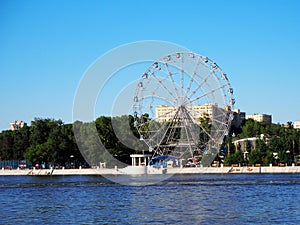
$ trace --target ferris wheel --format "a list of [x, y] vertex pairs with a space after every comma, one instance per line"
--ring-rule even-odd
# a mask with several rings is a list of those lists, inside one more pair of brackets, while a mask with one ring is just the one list
[[186, 153], [192, 155], [196, 152], [200, 154], [217, 148], [229, 130], [230, 124], [233, 118], [233, 108], [235, 101], [233, 95], [233, 91], [226, 75], [217, 64], [208, 58], [191, 52], [178, 52], [166, 56], [153, 63], [146, 71], [138, 82], [133, 99], [133, 105], [132, 109], [134, 116], [134, 125], [138, 131], [141, 139], [148, 145], [149, 151], [154, 153], [154, 155], [173, 155], [179, 157]]

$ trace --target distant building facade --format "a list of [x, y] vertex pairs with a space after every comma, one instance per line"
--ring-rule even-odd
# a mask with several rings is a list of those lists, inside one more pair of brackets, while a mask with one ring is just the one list
[[[214, 110], [218, 108], [216, 104], [204, 104], [202, 105], [198, 105], [188, 106], [186, 107], [191, 113], [194, 118], [198, 118], [205, 117], [211, 118], [213, 116]], [[174, 117], [176, 112], [177, 107], [176, 106], [172, 106], [162, 105], [157, 107], [156, 108], [156, 121], [161, 122], [167, 122], [171, 121]]]
[[[217, 120], [224, 119], [228, 115], [227, 113], [230, 109], [229, 105], [224, 107], [225, 108], [221, 108], [216, 104], [205, 104], [199, 105], [201, 104], [198, 105], [186, 106], [186, 108], [191, 116], [198, 121], [195, 122], [200, 122], [199, 118], [206, 118], [211, 119], [213, 118]], [[172, 120], [177, 112], [178, 107], [174, 106], [161, 105], [161, 106], [156, 107], [156, 121], [159, 122], [168, 122]], [[235, 118], [233, 119], [236, 124], [237, 122], [237, 126], [240, 126], [239, 121], [243, 120], [243, 116], [239, 116], [242, 114], [238, 113], [235, 120]]]
[[295, 129], [300, 129], [300, 121], [294, 121], [293, 126]]
[[254, 114], [250, 115], [246, 115], [246, 119], [252, 119], [259, 122], [264, 122], [268, 124], [271, 124], [272, 122], [272, 117], [271, 115], [263, 114]]
[[12, 130], [18, 130], [25, 126], [27, 126], [27, 123], [24, 122], [19, 120], [17, 120], [9, 124], [9, 129]]
[[244, 125], [246, 121], [246, 113], [244, 112], [242, 112], [238, 109], [234, 110], [233, 111], [233, 119], [231, 123], [231, 127], [236, 129], [238, 128], [242, 128], [243, 124]]

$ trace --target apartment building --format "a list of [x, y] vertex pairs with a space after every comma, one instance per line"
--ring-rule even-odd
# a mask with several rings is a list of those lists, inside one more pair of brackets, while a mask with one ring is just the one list
[[[194, 118], [206, 117], [211, 118], [213, 114], [214, 110], [218, 108], [216, 104], [202, 104], [204, 105], [200, 105], [186, 106], [186, 108]], [[166, 122], [171, 120], [175, 115], [177, 107], [173, 106], [162, 105], [157, 107], [156, 108], [156, 117], [158, 122]]]
[[293, 126], [295, 129], [300, 129], [300, 121], [294, 121]]
[[20, 120], [15, 120], [15, 121], [9, 124], [9, 129], [12, 130], [18, 130], [25, 126], [27, 126], [27, 123], [24, 122]]
[[272, 117], [271, 115], [263, 114], [254, 114], [250, 115], [246, 115], [246, 119], [252, 119], [259, 122], [264, 122], [268, 124], [271, 124], [272, 122]]

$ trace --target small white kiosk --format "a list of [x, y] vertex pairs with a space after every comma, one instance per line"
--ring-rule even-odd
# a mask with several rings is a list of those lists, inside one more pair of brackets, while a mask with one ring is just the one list
[[132, 165], [130, 166], [128, 166], [118, 171], [122, 171], [124, 174], [133, 175], [140, 175], [147, 174], [147, 166], [149, 162], [152, 155], [148, 154], [131, 154], [130, 156], [132, 161]]
[[127, 175], [134, 175], [153, 174], [165, 174], [166, 172], [166, 168], [154, 168], [151, 166], [149, 166], [149, 163], [152, 156], [151, 154], [131, 154], [130, 156], [132, 161], [132, 165], [119, 170], [119, 172], [121, 172]]
[[153, 156], [149, 154], [132, 154], [130, 155], [132, 162], [132, 166], [136, 167], [137, 166], [147, 166], [149, 162], [151, 157]]

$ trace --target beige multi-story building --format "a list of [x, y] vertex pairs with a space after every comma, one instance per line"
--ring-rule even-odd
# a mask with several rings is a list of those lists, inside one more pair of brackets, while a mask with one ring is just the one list
[[251, 115], [246, 115], [246, 119], [252, 119], [259, 122], [264, 122], [270, 124], [272, 123], [272, 117], [271, 115], [263, 114], [253, 114]]
[[[193, 117], [194, 118], [198, 118], [205, 117], [211, 118], [213, 114], [214, 109], [218, 108], [216, 104], [203, 104], [205, 105], [200, 105], [186, 106], [186, 109], [190, 112]], [[173, 106], [162, 105], [157, 107], [156, 108], [156, 120], [159, 122], [167, 122], [172, 120], [172, 118], [174, 118], [176, 111], [177, 107]]]
[[[225, 116], [226, 112], [231, 109], [229, 107], [225, 107], [225, 109], [223, 109], [219, 108], [217, 104], [205, 104], [201, 105], [197, 105], [189, 106], [186, 107], [192, 117], [197, 120], [200, 118], [205, 118], [203, 117], [212, 118], [213, 116], [217, 116], [221, 114], [224, 114], [220, 117]], [[161, 122], [166, 122], [170, 121], [174, 118], [176, 111], [177, 107], [173, 106], [162, 105], [157, 107], [156, 108], [156, 121]], [[246, 113], [242, 112], [238, 109], [233, 111], [233, 119], [231, 123], [231, 126], [235, 128], [239, 128], [243, 126], [245, 124], [246, 118], [245, 118]]]
[[300, 129], [300, 121], [294, 121], [293, 126], [293, 128], [298, 129]]
[[9, 124], [10, 131], [11, 130], [18, 130], [25, 126], [27, 126], [27, 123], [24, 122], [19, 120], [17, 120]]

